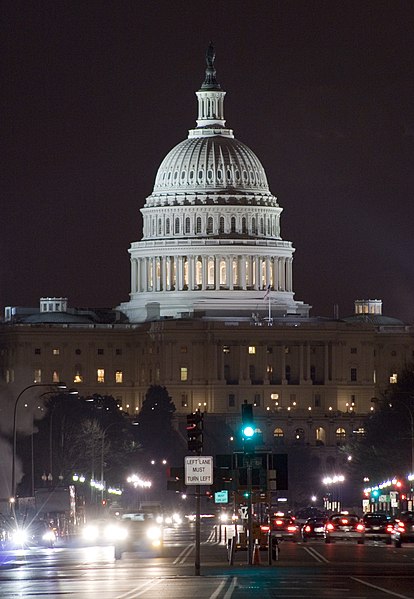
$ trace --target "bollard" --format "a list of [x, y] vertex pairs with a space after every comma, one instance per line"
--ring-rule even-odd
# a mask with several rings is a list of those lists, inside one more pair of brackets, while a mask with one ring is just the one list
[[215, 525], [214, 530], [214, 541], [217, 542], [217, 525]]
[[271, 536], [271, 556], [272, 560], [277, 561], [278, 561], [279, 557], [279, 546], [277, 538], [273, 536], [272, 538]]
[[224, 533], [224, 541], [226, 544], [227, 540], [227, 527], [225, 524]]

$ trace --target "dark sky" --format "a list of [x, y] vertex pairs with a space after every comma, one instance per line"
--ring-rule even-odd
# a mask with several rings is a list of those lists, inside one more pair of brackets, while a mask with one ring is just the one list
[[68, 296], [70, 306], [113, 307], [129, 298], [129, 244], [141, 238], [139, 210], [152, 189], [156, 172], [165, 154], [185, 137], [197, 118], [196, 91], [204, 80], [204, 54], [210, 39], [215, 43], [217, 78], [226, 91], [225, 116], [236, 137], [251, 147], [264, 165], [271, 189], [283, 208], [281, 225], [282, 237], [296, 246], [294, 265], [295, 297], [313, 305], [312, 315], [331, 316], [336, 302], [341, 316], [352, 314], [354, 299], [381, 298], [385, 314], [414, 322], [414, 2], [394, 0], [301, 2], [293, 0], [184, 1], [3, 1], [0, 8], [2, 89], [0, 110], [2, 144], [0, 266], [0, 305], [37, 306], [40, 296]]

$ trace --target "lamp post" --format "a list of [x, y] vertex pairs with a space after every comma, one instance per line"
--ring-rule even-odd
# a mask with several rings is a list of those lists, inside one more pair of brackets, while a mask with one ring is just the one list
[[17, 432], [17, 409], [19, 401], [22, 396], [27, 390], [38, 387], [54, 387], [57, 389], [66, 389], [66, 385], [63, 383], [35, 383], [25, 387], [18, 395], [15, 401], [14, 407], [13, 418], [13, 443], [12, 462], [11, 485], [11, 490], [12, 494], [11, 499], [11, 504], [14, 505], [16, 493], [16, 478], [15, 474], [16, 460]]

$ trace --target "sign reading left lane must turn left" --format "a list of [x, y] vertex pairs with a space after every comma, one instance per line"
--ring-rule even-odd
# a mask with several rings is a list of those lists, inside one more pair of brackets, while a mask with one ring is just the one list
[[185, 485], [209, 485], [213, 484], [213, 456], [185, 456]]

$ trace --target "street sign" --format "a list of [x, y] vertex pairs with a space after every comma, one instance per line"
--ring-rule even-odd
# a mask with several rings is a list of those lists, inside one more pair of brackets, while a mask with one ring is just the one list
[[228, 502], [228, 490], [222, 490], [224, 491], [215, 492], [214, 495], [214, 500], [216, 504], [227, 504]]
[[185, 456], [185, 485], [209, 485], [213, 484], [213, 456]]

